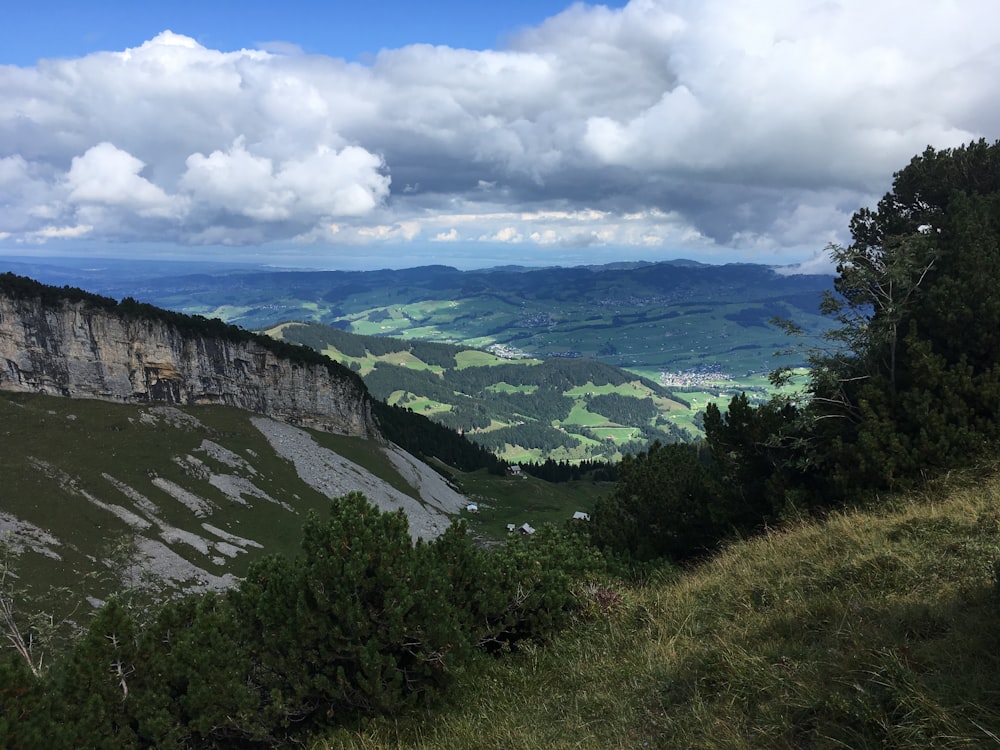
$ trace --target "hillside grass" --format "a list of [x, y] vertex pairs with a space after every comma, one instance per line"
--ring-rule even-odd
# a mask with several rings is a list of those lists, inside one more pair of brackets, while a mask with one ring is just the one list
[[889, 511], [836, 513], [822, 522], [802, 522], [726, 548], [709, 561], [685, 571], [658, 574], [642, 586], [616, 586], [622, 602], [603, 613], [593, 592], [588, 595], [593, 615], [547, 646], [528, 648], [503, 660], [484, 659], [480, 671], [462, 675], [450, 702], [432, 711], [403, 718], [380, 718], [354, 731], [343, 730], [316, 742], [314, 748], [512, 749], [517, 748], [980, 748], [1000, 746], [1000, 599], [997, 580], [1000, 557], [1000, 477], [995, 472], [962, 486], [955, 484], [898, 500]]
[[609, 482], [575, 481], [559, 483], [549, 483], [526, 474], [520, 477], [495, 477], [482, 470], [473, 473], [455, 474], [454, 478], [461, 491], [473, 502], [478, 504], [479, 511], [473, 515], [463, 511], [463, 516], [477, 535], [488, 540], [503, 540], [507, 535], [507, 524], [513, 523], [516, 527], [526, 523], [536, 528], [546, 523], [563, 524], [570, 520], [575, 511], [591, 512], [598, 499], [613, 492], [614, 484]]
[[[326, 515], [331, 500], [302, 480], [291, 462], [279, 455], [251, 421], [252, 413], [217, 405], [185, 407], [141, 404], [127, 404], [0, 391], [0, 545], [7, 541], [12, 519], [28, 522], [56, 537], [47, 555], [25, 549], [16, 562], [20, 584], [34, 611], [61, 613], [79, 608], [87, 596], [102, 600], [121, 587], [119, 576], [129, 550], [139, 536], [159, 539], [164, 526], [187, 536], [214, 539], [202, 522], [262, 544], [232, 558], [205, 554], [189, 543], [169, 543], [172, 550], [213, 575], [244, 575], [249, 563], [268, 553], [296, 554], [300, 546], [302, 520], [310, 509]], [[478, 535], [492, 542], [507, 538], [506, 523], [562, 523], [578, 510], [590, 511], [599, 496], [611, 492], [613, 485], [588, 482], [551, 484], [532, 478], [493, 477], [484, 470], [468, 474], [438, 464], [438, 468], [484, 509], [473, 521]], [[380, 444], [366, 439], [308, 430], [317, 444], [356, 464], [405, 495], [420, 496], [383, 452]], [[195, 458], [207, 473], [245, 478], [276, 502], [245, 496], [246, 505], [235, 502], [183, 458]], [[215, 506], [209, 517], [197, 516], [157, 483], [162, 479]], [[202, 449], [205, 440], [217, 444], [245, 459], [254, 468], [252, 473], [224, 464]], [[149, 501], [160, 521], [145, 531], [134, 529], [115, 510], [147, 517], [139, 503]], [[190, 417], [190, 422], [179, 421], [170, 414]], [[277, 503], [295, 508], [293, 514]]]

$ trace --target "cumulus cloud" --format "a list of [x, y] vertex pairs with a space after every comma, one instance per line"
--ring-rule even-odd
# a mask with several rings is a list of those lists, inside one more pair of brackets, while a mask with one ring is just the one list
[[65, 179], [66, 201], [79, 207], [98, 206], [133, 213], [140, 217], [173, 217], [182, 209], [182, 202], [167, 195], [163, 190], [140, 175], [146, 165], [137, 158], [107, 142], [103, 142], [86, 150], [82, 156], [74, 157]]
[[843, 241], [850, 214], [887, 190], [892, 174], [929, 143], [941, 149], [1000, 134], [1000, 51], [994, 32], [1000, 9], [986, 0], [933, 4], [916, 10], [895, 0], [633, 0], [621, 10], [580, 3], [511, 39], [505, 49], [478, 51], [423, 45], [383, 50], [367, 65], [298, 52], [294, 39], [255, 50], [212, 50], [169, 30], [124, 51], [0, 68], [0, 229], [6, 241], [36, 242], [83, 234], [94, 240], [156, 239], [185, 244], [255, 244], [278, 240], [315, 246], [426, 242], [644, 250], [791, 263], [805, 261], [829, 241]]
[[186, 161], [186, 169], [179, 184], [199, 206], [210, 210], [214, 208], [262, 222], [284, 221], [294, 217], [301, 221], [315, 222], [324, 217], [337, 216], [358, 216], [370, 213], [388, 193], [390, 179], [381, 173], [382, 163], [378, 157], [357, 146], [349, 146], [339, 152], [320, 144], [313, 152], [277, 164], [270, 158], [249, 153], [240, 137], [227, 151], [216, 150], [207, 156], [200, 153], [192, 154]]

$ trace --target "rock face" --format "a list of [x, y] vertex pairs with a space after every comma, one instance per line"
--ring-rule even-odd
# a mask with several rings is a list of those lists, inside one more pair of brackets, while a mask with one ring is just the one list
[[183, 332], [168, 321], [124, 315], [81, 301], [62, 300], [55, 302], [16, 296], [0, 291], [0, 389], [125, 402], [153, 402], [188, 405], [223, 404], [263, 414], [295, 424], [353, 436], [377, 437], [368, 395], [360, 380], [345, 373], [342, 377], [322, 364], [294, 361], [278, 356], [259, 342]]

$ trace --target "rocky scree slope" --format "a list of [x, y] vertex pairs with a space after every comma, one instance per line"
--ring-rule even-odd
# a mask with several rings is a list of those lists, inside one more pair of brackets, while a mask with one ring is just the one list
[[394, 445], [306, 429], [226, 406], [185, 407], [128, 404], [17, 393], [0, 393], [0, 571], [9, 563], [16, 574], [6, 580], [23, 613], [28, 599], [55, 612], [80, 606], [83, 599], [96, 604], [122, 587], [167, 592], [228, 588], [244, 575], [249, 564], [267, 554], [298, 554], [302, 521], [312, 512], [325, 516], [332, 500], [358, 490], [382, 510], [405, 512], [413, 538], [433, 539], [468, 502], [428, 466]]

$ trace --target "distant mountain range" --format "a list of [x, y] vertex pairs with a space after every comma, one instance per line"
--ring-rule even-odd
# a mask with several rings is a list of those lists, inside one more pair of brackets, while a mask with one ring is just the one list
[[[789, 345], [783, 333], [768, 323], [774, 317], [792, 318], [809, 337], [819, 335], [829, 324], [819, 313], [820, 293], [832, 288], [833, 276], [783, 274], [767, 266], [749, 264], [707, 265], [691, 261], [643, 262], [569, 268], [508, 267], [470, 271], [441, 266], [359, 272], [256, 269], [237, 265], [98, 260], [63, 262], [0, 258], [0, 265], [48, 283], [73, 285], [118, 298], [128, 296], [168, 309], [214, 317], [258, 331], [286, 321], [318, 322], [359, 334], [444, 342], [482, 348], [497, 344], [535, 358], [590, 358], [628, 369], [656, 381], [661, 372], [717, 371], [741, 378], [767, 373], [779, 363], [773, 353]], [[795, 358], [781, 360], [782, 364], [795, 364]]]

